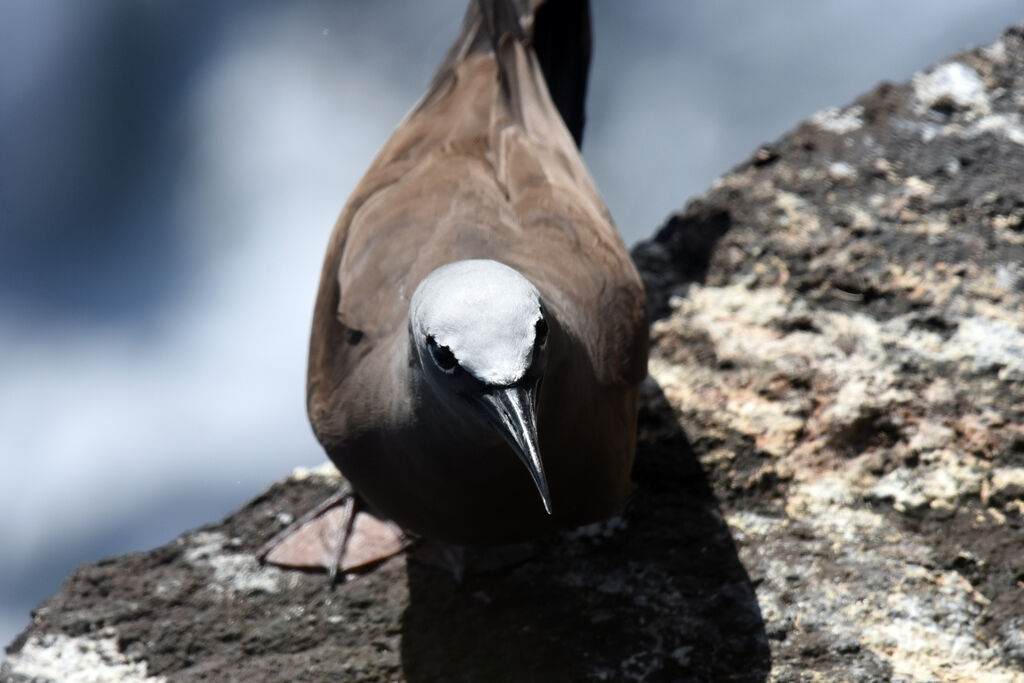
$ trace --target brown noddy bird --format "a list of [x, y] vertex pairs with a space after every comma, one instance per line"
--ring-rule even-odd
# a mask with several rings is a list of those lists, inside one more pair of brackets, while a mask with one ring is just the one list
[[505, 544], [604, 519], [621, 510], [632, 490], [630, 475], [636, 447], [637, 390], [647, 365], [647, 322], [642, 282], [579, 154], [590, 43], [590, 21], [587, 0], [472, 0], [460, 34], [424, 97], [392, 134], [349, 199], [330, 237], [314, 312], [308, 367], [308, 412], [316, 436], [350, 485], [267, 544], [262, 556], [274, 564], [351, 569], [398, 552], [405, 532], [455, 545]]

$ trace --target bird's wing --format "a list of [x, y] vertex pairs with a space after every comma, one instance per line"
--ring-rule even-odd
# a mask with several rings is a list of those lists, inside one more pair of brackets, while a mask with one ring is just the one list
[[329, 422], [345, 419], [335, 402], [342, 382], [356, 381], [361, 359], [405, 333], [408, 302], [417, 283], [435, 267], [453, 259], [445, 251], [472, 253], [472, 231], [459, 231], [459, 225], [488, 226], [501, 211], [510, 214], [487, 155], [486, 137], [493, 108], [495, 75], [494, 60], [475, 54], [458, 64], [434, 101], [413, 110], [392, 134], [355, 189], [335, 225], [325, 256], [313, 319], [308, 363], [307, 400], [311, 422], [321, 441], [326, 431], [338, 431]]

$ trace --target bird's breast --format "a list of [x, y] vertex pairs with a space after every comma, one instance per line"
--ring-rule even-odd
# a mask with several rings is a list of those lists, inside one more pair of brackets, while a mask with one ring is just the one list
[[622, 507], [631, 489], [629, 477], [635, 446], [636, 390], [604, 387], [566, 367], [555, 367], [545, 376], [538, 405], [538, 434], [541, 454], [551, 494], [552, 514], [548, 516], [528, 471], [498, 433], [481, 422], [463, 421], [454, 429], [440, 417], [444, 412], [423, 407], [405, 426], [366, 432], [330, 453], [337, 466], [372, 507], [413, 532], [450, 543], [477, 545], [510, 543], [533, 538], [559, 528], [565, 528], [604, 519]]

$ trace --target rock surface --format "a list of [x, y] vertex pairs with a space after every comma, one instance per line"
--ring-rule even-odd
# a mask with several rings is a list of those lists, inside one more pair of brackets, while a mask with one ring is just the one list
[[279, 484], [224, 521], [184, 535], [166, 547], [81, 567], [33, 615], [32, 625], [8, 647], [2, 680], [410, 680], [897, 680], [1024, 681], [1024, 28], [1017, 26], [990, 47], [958, 56], [899, 85], [885, 84], [845, 108], [822, 112], [726, 175], [633, 253], [647, 281], [653, 317], [651, 371], [643, 392], [635, 499], [623, 514], [607, 522], [542, 541], [533, 560], [457, 583], [444, 573], [398, 557], [329, 591], [322, 576], [259, 566], [252, 554], [267, 537], [330, 492], [337, 482], [330, 473], [310, 473]]

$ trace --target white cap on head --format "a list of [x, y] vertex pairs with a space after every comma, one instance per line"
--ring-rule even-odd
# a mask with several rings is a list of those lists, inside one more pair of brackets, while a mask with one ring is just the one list
[[417, 346], [422, 350], [430, 337], [439, 346], [449, 349], [461, 367], [486, 384], [500, 386], [512, 384], [524, 375], [531, 365], [538, 320], [542, 319], [540, 295], [535, 286], [516, 270], [496, 261], [481, 259], [458, 261], [439, 267], [422, 280], [414, 292], [410, 306], [410, 325]]

